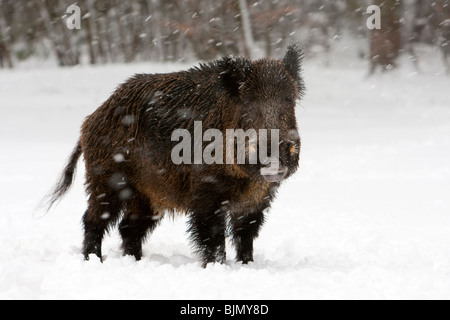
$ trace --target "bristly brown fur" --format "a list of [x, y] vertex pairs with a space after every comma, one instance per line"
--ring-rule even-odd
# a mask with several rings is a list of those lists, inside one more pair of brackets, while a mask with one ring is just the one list
[[227, 57], [189, 70], [166, 74], [138, 74], [121, 85], [82, 125], [80, 140], [52, 197], [51, 204], [64, 195], [70, 186], [78, 158], [83, 152], [86, 169], [86, 191], [89, 196], [87, 209], [83, 218], [85, 234], [83, 252], [87, 260], [92, 252], [101, 258], [101, 244], [105, 232], [123, 216], [118, 228], [123, 239], [124, 254], [133, 255], [139, 260], [142, 255], [142, 242], [157, 225], [166, 212], [185, 212], [189, 217], [189, 230], [194, 247], [201, 257], [203, 264], [225, 261], [225, 238], [227, 223], [237, 251], [237, 259], [246, 263], [253, 260], [253, 243], [264, 221], [264, 213], [274, 198], [280, 182], [271, 182], [260, 175], [263, 164], [175, 165], [171, 160], [171, 151], [176, 143], [170, 140], [174, 130], [182, 128], [194, 134], [194, 121], [202, 121], [203, 131], [213, 128], [225, 133], [226, 129], [278, 129], [280, 133], [280, 164], [286, 168], [286, 178], [293, 174], [298, 166], [300, 145], [295, 114], [296, 100], [303, 94], [304, 86], [301, 74], [302, 53], [298, 45], [293, 43], [282, 60], [268, 58], [255, 61], [240, 57]]

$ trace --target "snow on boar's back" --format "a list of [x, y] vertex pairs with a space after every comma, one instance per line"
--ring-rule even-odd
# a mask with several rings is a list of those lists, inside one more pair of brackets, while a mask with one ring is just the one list
[[158, 225], [165, 213], [185, 212], [188, 217], [190, 238], [203, 264], [226, 261], [225, 236], [227, 224], [237, 252], [237, 260], [246, 263], [253, 260], [253, 243], [264, 221], [264, 213], [269, 207], [281, 182], [294, 173], [298, 168], [300, 144], [294, 108], [304, 89], [301, 73], [302, 52], [298, 44], [291, 44], [283, 60], [266, 58], [254, 61], [241, 57], [226, 57], [189, 70], [166, 74], [137, 74], [120, 86], [109, 99], [84, 121], [79, 141], [49, 201], [49, 208], [68, 191], [71, 185], [78, 159], [83, 153], [86, 167], [86, 187], [89, 198], [88, 207], [83, 217], [84, 231], [83, 253], [87, 261], [92, 253], [102, 259], [101, 244], [106, 230], [120, 220], [119, 229], [123, 242], [124, 255], [133, 255], [139, 261], [142, 256], [142, 241]]

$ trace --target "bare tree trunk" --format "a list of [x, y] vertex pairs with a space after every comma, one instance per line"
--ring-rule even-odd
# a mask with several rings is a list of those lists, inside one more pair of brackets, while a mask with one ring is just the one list
[[140, 24], [141, 16], [140, 17], [141, 11], [140, 4], [136, 1], [131, 1], [126, 8], [126, 12], [128, 35], [128, 45], [130, 49], [130, 58], [132, 62], [137, 59], [141, 50], [142, 42], [141, 33], [142, 35], [142, 25]]
[[252, 30], [251, 24], [250, 17], [246, 0], [239, 0], [239, 7], [240, 11], [243, 30], [244, 36], [244, 46], [245, 54], [251, 58], [255, 58], [255, 45]]
[[439, 3], [435, 3], [435, 9], [437, 18], [438, 28], [438, 41], [437, 41], [442, 53], [443, 63], [446, 70], [447, 75], [450, 75], [450, 1], [446, 0], [441, 0], [437, 2]]
[[4, 20], [4, 16], [3, 11], [0, 11], [0, 67], [2, 68], [6, 67], [9, 68], [13, 68], [13, 63], [11, 58], [10, 51], [8, 48], [8, 43], [7, 41], [8, 37], [6, 33], [6, 29]]
[[124, 25], [123, 20], [125, 20], [120, 17], [122, 16], [121, 5], [122, 1], [116, 0], [111, 8], [111, 19], [112, 19], [111, 23], [115, 28], [116, 33], [113, 38], [115, 43], [119, 42], [118, 43], [118, 47], [122, 53], [123, 58], [125, 62], [131, 62], [129, 51], [127, 45], [127, 39]]
[[[72, 39], [77, 37], [77, 34], [75, 30], [70, 34], [67, 33], [67, 29], [64, 22], [59, 15], [59, 13], [64, 12], [63, 7], [59, 1], [55, 5], [55, 2], [52, 2], [53, 7], [46, 0], [38, 1], [41, 15], [43, 18], [46, 31], [56, 55], [60, 66], [71, 66], [79, 64], [80, 54]], [[54, 21], [51, 14], [55, 10], [51, 9], [57, 7], [56, 11]]]
[[13, 63], [11, 58], [10, 53], [5, 43], [2, 39], [0, 42], [0, 67], [2, 68], [6, 67], [9, 68], [13, 68]]
[[160, 0], [146, 0], [148, 10], [152, 15], [152, 25], [154, 28], [154, 35], [153, 44], [155, 45], [159, 61], [164, 61], [164, 53], [162, 37], [161, 28], [162, 23], [161, 14], [161, 9], [162, 11]]
[[107, 54], [110, 61], [114, 63], [119, 62], [119, 50], [116, 43], [115, 38], [115, 31], [114, 26], [116, 26], [116, 23], [114, 15], [114, 8], [107, 8], [98, 20], [103, 42], [105, 50], [105, 60], [107, 60]]
[[381, 29], [375, 29], [371, 31], [370, 48], [371, 69], [370, 73], [374, 72], [377, 66], [380, 66], [383, 70], [387, 70], [396, 66], [396, 62], [402, 48], [402, 30], [400, 21], [402, 9], [402, 3], [398, 0], [376, 0], [375, 2], [381, 9]]
[[148, 0], [140, 0], [140, 6], [141, 6], [140, 10], [144, 16], [141, 16], [141, 31], [142, 37], [141, 41], [142, 49], [141, 55], [144, 60], [151, 60], [152, 56], [152, 50], [153, 46], [152, 41], [152, 36], [153, 32], [152, 27], [152, 20], [153, 16], [151, 11], [148, 5]]
[[406, 3], [404, 7], [406, 19], [413, 22], [408, 26], [408, 37], [406, 37], [405, 49], [409, 53], [410, 59], [413, 63], [417, 71], [420, 72], [419, 59], [418, 55], [416, 54], [415, 47], [416, 44], [422, 42], [427, 42], [424, 38], [424, 32], [426, 29], [428, 22], [428, 17], [430, 16], [432, 8], [430, 0], [416, 0], [412, 3]]
[[97, 10], [95, 6], [95, 0], [86, 0], [86, 6], [88, 10], [89, 14], [88, 21], [89, 29], [87, 30], [90, 35], [90, 49], [93, 55], [93, 59], [94, 63], [98, 63], [98, 60], [101, 59], [103, 63], [106, 63], [106, 59], [105, 52], [102, 41], [100, 35], [99, 29], [100, 20], [98, 17]]
[[84, 8], [88, 9], [89, 15], [89, 17], [85, 20], [87, 20], [86, 27], [85, 31], [88, 44], [89, 58], [89, 63], [92, 64], [96, 64], [97, 62], [97, 53], [94, 44], [95, 31], [92, 31], [96, 28], [93, 26], [93, 22], [91, 18], [92, 14], [93, 14], [91, 9], [89, 5], [89, 0], [84, 0], [82, 3]]

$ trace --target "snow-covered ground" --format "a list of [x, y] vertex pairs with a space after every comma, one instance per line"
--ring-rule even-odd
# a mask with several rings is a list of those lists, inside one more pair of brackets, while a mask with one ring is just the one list
[[139, 262], [121, 255], [119, 235], [115, 231], [104, 240], [103, 251], [106, 258], [103, 264], [96, 260], [85, 262], [80, 252], [82, 237], [81, 218], [86, 206], [83, 184], [84, 169], [81, 161], [75, 183], [67, 197], [46, 216], [34, 208], [52, 186], [77, 140], [81, 122], [104, 101], [118, 84], [136, 72], [166, 72], [188, 67], [183, 65], [138, 64], [60, 69], [49, 67], [23, 68], [12, 71], [0, 70], [0, 299], [109, 299], [314, 299], [319, 298], [412, 299], [427, 298], [450, 299], [450, 78], [444, 75], [437, 53], [432, 51], [425, 56], [421, 73], [417, 74], [407, 60], [399, 70], [366, 78], [367, 66], [362, 62], [343, 56], [326, 68], [319, 60], [307, 59], [304, 74], [308, 92], [297, 112], [303, 142], [301, 168], [297, 175], [284, 184], [255, 245], [255, 262], [245, 266], [236, 263], [230, 246], [226, 265], [210, 265], [203, 270], [188, 244], [184, 217], [166, 219], [144, 246], [144, 259]]

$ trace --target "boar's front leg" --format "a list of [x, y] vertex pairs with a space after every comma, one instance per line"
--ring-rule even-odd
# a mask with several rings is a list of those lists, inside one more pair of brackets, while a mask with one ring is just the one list
[[231, 215], [231, 234], [234, 245], [236, 249], [237, 255], [237, 261], [242, 261], [243, 264], [247, 264], [248, 262], [253, 261], [253, 243], [255, 238], [257, 238], [260, 229], [264, 222], [264, 216], [263, 212], [254, 213], [245, 215]]
[[204, 268], [209, 263], [219, 262], [220, 263], [224, 263], [226, 259], [225, 244], [225, 228], [226, 226], [225, 213], [220, 210], [220, 205], [215, 206], [208, 206], [208, 208], [199, 208], [190, 214], [189, 223], [190, 226], [188, 230], [190, 233], [190, 237], [197, 252], [200, 254]]

